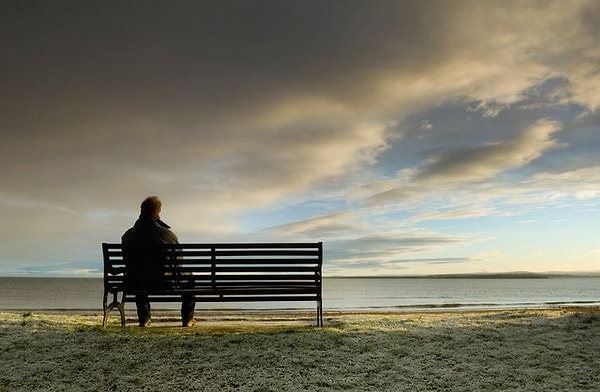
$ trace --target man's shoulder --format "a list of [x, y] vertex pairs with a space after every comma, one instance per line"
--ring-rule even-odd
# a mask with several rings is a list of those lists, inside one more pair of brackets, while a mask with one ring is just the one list
[[179, 243], [178, 238], [175, 234], [174, 232], [169, 229], [168, 229], [161, 227], [162, 231], [163, 241], [164, 239], [165, 243], [172, 244], [177, 244]]
[[121, 241], [123, 242], [128, 240], [132, 235], [134, 231], [134, 228], [132, 227], [125, 231], [121, 237]]
[[161, 243], [174, 244], [178, 244], [178, 238], [171, 230], [164, 227], [153, 221], [138, 222], [134, 226], [126, 231], [121, 238], [123, 242], [136, 241], [151, 241]]

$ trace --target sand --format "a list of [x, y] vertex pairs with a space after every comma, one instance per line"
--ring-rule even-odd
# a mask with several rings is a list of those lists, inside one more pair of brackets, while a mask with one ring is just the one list
[[479, 312], [384, 313], [325, 313], [325, 328], [310, 327], [314, 321], [309, 314], [244, 314], [225, 317], [217, 314], [202, 316], [194, 328], [177, 327], [178, 320], [171, 315], [156, 316], [150, 328], [138, 328], [131, 317], [126, 328], [119, 328], [117, 317], [103, 330], [100, 314], [48, 314], [9, 312], [0, 313], [0, 391], [387, 391], [565, 391], [600, 390], [600, 308], [579, 309], [514, 310]]

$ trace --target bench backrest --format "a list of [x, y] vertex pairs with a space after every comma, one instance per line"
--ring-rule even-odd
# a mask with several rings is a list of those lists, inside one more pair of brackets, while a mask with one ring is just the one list
[[[314, 292], [320, 296], [322, 285], [322, 243], [317, 243], [238, 243], [165, 245], [165, 251], [171, 256], [167, 263], [165, 281], [173, 287], [177, 287], [201, 294], [203, 290], [207, 293], [211, 291], [246, 293], [268, 288], [270, 294], [276, 294], [278, 289], [283, 294], [288, 294]], [[104, 281], [105, 291], [112, 293], [123, 291], [125, 286], [126, 267], [121, 244], [115, 243], [103, 243], [104, 273]]]

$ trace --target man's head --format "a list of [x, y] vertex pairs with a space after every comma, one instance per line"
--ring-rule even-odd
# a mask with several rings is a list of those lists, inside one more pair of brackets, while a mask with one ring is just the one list
[[162, 202], [157, 196], [148, 196], [141, 204], [141, 215], [143, 216], [150, 217], [154, 219], [158, 219], [160, 215]]

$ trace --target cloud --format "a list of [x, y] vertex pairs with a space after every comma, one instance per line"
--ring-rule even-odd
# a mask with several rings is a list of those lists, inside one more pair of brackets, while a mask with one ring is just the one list
[[[335, 259], [342, 260], [345, 258], [349, 260], [354, 259], [368, 258], [385, 254], [387, 259], [392, 258], [400, 254], [405, 254], [413, 252], [420, 252], [433, 249], [443, 244], [464, 242], [465, 239], [458, 236], [450, 236], [432, 232], [422, 231], [415, 231], [413, 232], [390, 232], [383, 234], [374, 234], [352, 239], [345, 239], [334, 241], [329, 245], [329, 254], [335, 254]], [[341, 257], [342, 253], [346, 257]]]
[[287, 193], [304, 190], [313, 182], [342, 174], [363, 164], [372, 163], [375, 156], [380, 149], [385, 148], [385, 126], [378, 124], [337, 125], [335, 129], [325, 125], [313, 127], [293, 124], [286, 128], [281, 128], [274, 132], [256, 133], [252, 141], [248, 140], [243, 149], [238, 150], [235, 155], [223, 157], [220, 167], [221, 174], [244, 184], [260, 187], [263, 194], [271, 189]]
[[423, 120], [421, 123], [420, 129], [425, 132], [426, 131], [431, 131], [433, 128], [433, 126], [429, 120]]
[[588, 167], [584, 167], [573, 170], [568, 170], [560, 172], [542, 172], [534, 174], [530, 179], [523, 181], [525, 185], [538, 188], [549, 188], [557, 183], [571, 191], [574, 190], [577, 192], [586, 191], [595, 189], [596, 184], [600, 181], [600, 167], [596, 166], [592, 166]]
[[402, 188], [396, 188], [387, 190], [370, 196], [363, 201], [366, 206], [373, 206], [384, 205], [390, 203], [396, 202], [400, 202], [404, 200], [409, 200], [423, 194], [423, 192], [420, 192], [411, 185], [408, 185]]
[[285, 224], [269, 228], [267, 232], [276, 234], [282, 236], [296, 237], [301, 236], [307, 238], [328, 238], [344, 236], [348, 233], [354, 233], [358, 230], [366, 228], [355, 222], [358, 214], [347, 211], [312, 218], [300, 221]]
[[462, 219], [473, 218], [477, 217], [488, 216], [494, 213], [493, 209], [488, 207], [478, 208], [480, 209], [471, 208], [467, 208], [461, 209], [456, 206], [452, 206], [452, 209], [448, 210], [436, 211], [428, 211], [417, 213], [411, 218], [415, 221], [434, 220], [455, 219]]
[[479, 101], [476, 105], [467, 107], [467, 110], [475, 112], [482, 112], [483, 117], [492, 118], [497, 117], [501, 112], [503, 110], [507, 108], [507, 105], [503, 104], [499, 104], [495, 102], [483, 101]]
[[465, 243], [466, 239], [458, 236], [450, 236], [432, 232], [389, 232], [385, 234], [369, 235], [363, 237], [330, 241], [325, 244], [324, 251], [327, 262], [325, 268], [328, 273], [335, 274], [340, 272], [355, 270], [355, 273], [373, 273], [377, 274], [406, 269], [408, 265], [413, 264], [423, 265], [427, 264], [452, 263], [463, 263], [470, 260], [465, 257], [414, 257], [415, 254], [426, 254], [449, 244]]
[[557, 122], [545, 120], [539, 120], [519, 135], [509, 140], [491, 143], [482, 146], [458, 149], [439, 153], [429, 158], [427, 164], [417, 174], [415, 180], [419, 181], [436, 180], [463, 181], [474, 181], [486, 179], [503, 172], [521, 167], [529, 163], [550, 149], [558, 147], [559, 143], [551, 137], [554, 133], [560, 130], [561, 126]]
[[[459, 199], [465, 192], [464, 184], [469, 182], [473, 193], [497, 192], [491, 184], [484, 184], [499, 175], [525, 167], [543, 154], [563, 146], [554, 136], [563, 127], [557, 122], [543, 119], [537, 121], [526, 129], [506, 140], [486, 143], [472, 147], [463, 147], [440, 151], [427, 157], [420, 167], [401, 170], [396, 179], [362, 186], [360, 193], [364, 198], [364, 206], [372, 207], [401, 202], [405, 207], [416, 200], [432, 197], [432, 195], [445, 193], [448, 199]], [[433, 213], [448, 216], [466, 213], [461, 206], [459, 210]], [[433, 216], [430, 211], [419, 216]], [[456, 208], [455, 203], [447, 207]], [[458, 206], [465, 204], [458, 201]], [[486, 209], [479, 209], [479, 214]]]

